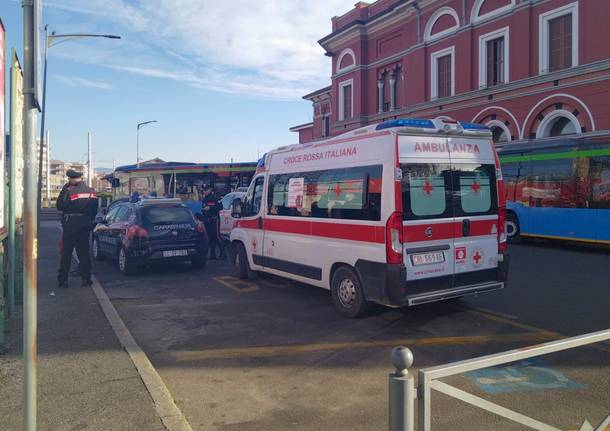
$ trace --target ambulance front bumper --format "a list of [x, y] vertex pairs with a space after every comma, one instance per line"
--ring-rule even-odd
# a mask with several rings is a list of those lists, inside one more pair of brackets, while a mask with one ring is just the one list
[[356, 264], [363, 286], [364, 293], [368, 300], [392, 307], [400, 307], [416, 305], [472, 295], [485, 293], [506, 287], [509, 264], [509, 256], [506, 252], [501, 258], [497, 268], [464, 274], [446, 276], [414, 281], [407, 280], [405, 266], [360, 260]]

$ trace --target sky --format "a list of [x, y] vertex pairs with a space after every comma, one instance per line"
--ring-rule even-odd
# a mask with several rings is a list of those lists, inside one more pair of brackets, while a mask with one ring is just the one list
[[[87, 149], [87, 132], [92, 132], [93, 166], [100, 167], [136, 163], [136, 125], [141, 121], [158, 120], [140, 129], [140, 157], [144, 159], [158, 157], [167, 161], [222, 162], [255, 161], [258, 155], [277, 147], [298, 142], [298, 134], [288, 131], [289, 127], [312, 121], [312, 106], [301, 96], [330, 84], [331, 64], [316, 41], [331, 31], [331, 16], [344, 14], [353, 6], [354, 0], [266, 0], [258, 2], [239, 0], [43, 0], [42, 24], [58, 34], [75, 33], [119, 34], [122, 40], [86, 39], [65, 41], [54, 46], [49, 51], [46, 124], [50, 134], [51, 157], [55, 159], [85, 162]], [[23, 44], [21, 0], [0, 0], [0, 14], [6, 30], [7, 64], [12, 46], [21, 58]]]

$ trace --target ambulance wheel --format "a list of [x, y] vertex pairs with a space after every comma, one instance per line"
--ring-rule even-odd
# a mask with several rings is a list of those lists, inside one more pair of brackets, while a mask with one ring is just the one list
[[517, 243], [521, 242], [520, 227], [518, 218], [514, 212], [508, 212], [506, 218], [506, 232], [508, 241], [512, 243]]
[[121, 273], [125, 275], [131, 275], [137, 272], [138, 268], [134, 261], [127, 253], [124, 247], [121, 247], [118, 254], [118, 266]]
[[103, 260], [104, 258], [103, 254], [101, 252], [99, 245], [99, 240], [94, 234], [92, 244], [92, 256], [94, 260], [99, 261]]
[[335, 306], [338, 312], [343, 315], [350, 318], [363, 317], [368, 313], [371, 303], [365, 297], [359, 277], [354, 270], [346, 266], [343, 266], [336, 270], [332, 277], [331, 286], [331, 295]]
[[234, 263], [237, 274], [240, 279], [249, 279], [254, 278], [254, 273], [251, 269], [249, 263], [246, 250], [243, 244], [240, 241], [236, 246], [236, 250], [235, 254]]

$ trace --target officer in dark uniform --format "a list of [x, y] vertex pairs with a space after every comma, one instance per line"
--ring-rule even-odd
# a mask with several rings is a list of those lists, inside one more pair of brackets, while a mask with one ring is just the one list
[[216, 251], [217, 248], [222, 256], [222, 250], [219, 239], [219, 204], [218, 199], [212, 188], [209, 186], [203, 186], [202, 210], [203, 220], [208, 235], [210, 254], [210, 259], [215, 260], [217, 255]]
[[63, 230], [62, 243], [63, 244], [58, 279], [59, 287], [64, 288], [68, 286], [68, 278], [73, 250], [76, 249], [79, 261], [79, 270], [84, 286], [92, 285], [91, 276], [91, 263], [89, 251], [89, 239], [93, 221], [97, 212], [98, 202], [95, 190], [87, 186], [83, 181], [83, 174], [70, 169], [67, 173], [68, 181], [61, 190], [56, 205], [58, 210], [62, 212], [62, 226]]

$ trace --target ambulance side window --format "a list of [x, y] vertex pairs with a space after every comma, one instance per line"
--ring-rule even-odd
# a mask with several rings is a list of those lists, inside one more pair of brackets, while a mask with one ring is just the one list
[[255, 181], [250, 187], [244, 198], [244, 217], [253, 216], [257, 215], [260, 210], [262, 202], [262, 198], [264, 187], [264, 176], [259, 176]]

